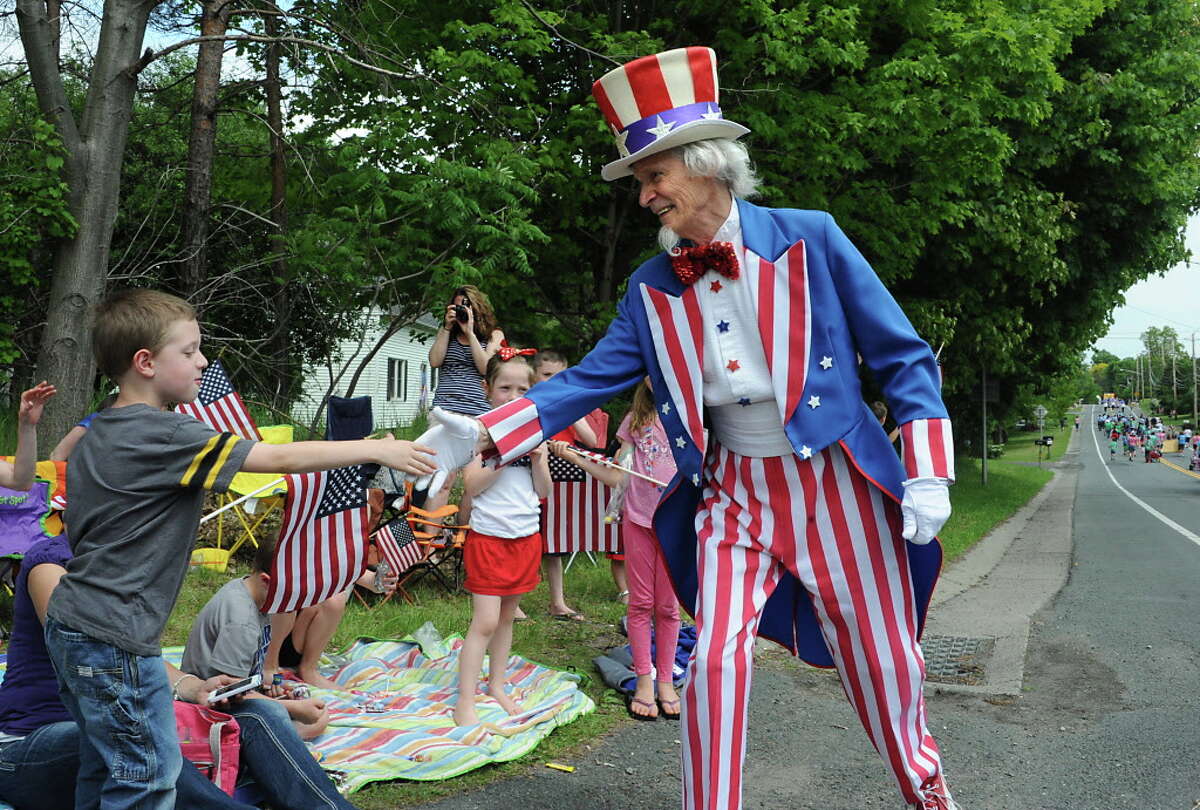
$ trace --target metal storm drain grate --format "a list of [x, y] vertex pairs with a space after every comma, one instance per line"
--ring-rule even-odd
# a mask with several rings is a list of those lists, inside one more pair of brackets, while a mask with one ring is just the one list
[[942, 683], [981, 685], [986, 680], [985, 664], [994, 646], [994, 639], [989, 639], [931, 635], [927, 634], [922, 637], [921, 644], [925, 659], [927, 680]]

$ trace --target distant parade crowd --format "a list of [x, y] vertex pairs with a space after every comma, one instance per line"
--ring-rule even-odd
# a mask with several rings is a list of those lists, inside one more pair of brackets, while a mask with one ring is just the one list
[[1108, 437], [1110, 461], [1116, 458], [1119, 453], [1131, 461], [1140, 458], [1146, 463], [1151, 463], [1161, 458], [1165, 442], [1177, 440], [1180, 453], [1190, 451], [1189, 469], [1200, 469], [1200, 433], [1187, 426], [1181, 430], [1177, 426], [1165, 424], [1161, 417], [1143, 415], [1121, 398], [1104, 398], [1096, 420], [1097, 430]]

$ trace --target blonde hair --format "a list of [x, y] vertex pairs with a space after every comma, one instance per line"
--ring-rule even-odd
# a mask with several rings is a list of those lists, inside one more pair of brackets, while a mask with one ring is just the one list
[[[474, 317], [474, 331], [481, 344], [485, 345], [491, 340], [492, 334], [498, 327], [497, 319], [489, 299], [480, 289], [472, 285], [464, 285], [457, 288], [451, 296], [451, 304], [459, 295], [464, 295], [469, 299]], [[457, 329], [461, 330], [461, 325], [456, 321], [451, 332]]]
[[176, 322], [197, 320], [195, 309], [186, 300], [155, 290], [132, 288], [112, 293], [96, 306], [92, 342], [93, 354], [99, 370], [114, 380], [130, 368], [134, 354], [143, 349], [157, 353], [165, 343], [171, 326]]
[[636, 386], [631, 407], [629, 412], [630, 416], [629, 428], [631, 432], [645, 427], [651, 424], [657, 417], [654, 398], [651, 390], [644, 379]]

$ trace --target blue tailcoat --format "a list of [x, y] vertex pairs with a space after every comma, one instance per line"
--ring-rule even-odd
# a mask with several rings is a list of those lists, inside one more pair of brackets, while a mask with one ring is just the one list
[[[839, 442], [854, 465], [892, 500], [900, 501], [905, 473], [894, 449], [860, 394], [858, 357], [870, 368], [899, 424], [926, 419], [946, 419], [935, 358], [868, 264], [826, 212], [767, 208], [738, 200], [745, 249], [764, 261], [743, 269], [745, 281], [761, 292], [756, 298], [764, 343], [775, 340], [775, 352], [767, 351], [787, 436], [797, 454], [806, 457]], [[634, 274], [606, 335], [581, 362], [533, 388], [527, 396], [536, 406], [542, 436], [550, 436], [649, 375], [678, 470], [661, 499], [653, 520], [680, 602], [694, 614], [697, 589], [695, 524], [707, 435], [702, 423], [702, 325], [693, 287], [685, 287], [675, 275], [665, 252], [647, 261]], [[758, 631], [817, 666], [833, 665], [807, 592], [794, 577], [786, 573], [765, 607]], [[941, 547], [935, 542], [921, 546], [906, 543], [921, 626], [941, 562]], [[766, 312], [772, 283], [777, 293], [771, 307], [790, 297], [796, 308], [784, 317]], [[786, 358], [796, 389], [789, 392], [782, 378]], [[819, 396], [820, 407], [797, 406]]]

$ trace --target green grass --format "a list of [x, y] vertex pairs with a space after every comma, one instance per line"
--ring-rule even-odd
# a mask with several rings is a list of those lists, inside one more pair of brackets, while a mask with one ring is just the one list
[[[978, 459], [963, 459], [956, 467], [956, 482], [951, 488], [952, 516], [939, 535], [947, 563], [961, 555], [997, 525], [1010, 517], [1034, 496], [1053, 476], [1049, 469], [990, 460], [988, 466], [988, 485], [984, 487], [981, 481], [980, 463]], [[1059, 442], [1056, 437], [1054, 449], [1058, 449]], [[1004, 460], [1011, 458], [1007, 451]], [[1065, 447], [1065, 437], [1061, 443]]]
[[[1068, 423], [1067, 427], [1060, 431], [1056, 426], [1052, 427], [1048, 425], [1045, 431], [1014, 431], [1009, 433], [1004, 452], [1000, 459], [994, 459], [989, 461], [989, 476], [991, 475], [992, 465], [997, 462], [1035, 462], [1039, 460], [1038, 452], [1040, 449], [1042, 462], [1059, 460], [1065, 451], [1074, 430], [1072, 423]], [[1054, 436], [1054, 444], [1048, 449], [1033, 443], [1043, 435]], [[1081, 430], [1086, 428], [1087, 424], [1081, 424]]]

